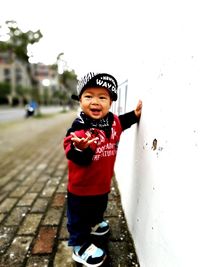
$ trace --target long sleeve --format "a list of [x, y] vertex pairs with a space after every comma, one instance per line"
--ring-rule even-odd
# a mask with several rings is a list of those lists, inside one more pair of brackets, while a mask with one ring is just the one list
[[119, 115], [119, 119], [122, 127], [122, 130], [125, 130], [129, 128], [134, 124], [138, 122], [139, 122], [139, 118], [136, 116], [134, 111], [132, 111], [121, 115]]
[[64, 138], [64, 147], [65, 153], [67, 158], [77, 164], [82, 166], [86, 166], [90, 164], [92, 160], [93, 154], [94, 156], [94, 151], [89, 147], [86, 149], [85, 149], [82, 151], [77, 150], [74, 146], [71, 140], [71, 136], [70, 135]]

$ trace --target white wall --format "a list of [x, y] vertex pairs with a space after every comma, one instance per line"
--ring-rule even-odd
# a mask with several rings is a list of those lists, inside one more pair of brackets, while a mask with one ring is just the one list
[[[200, 214], [200, 121], [199, 117], [200, 111], [200, 25], [199, 4], [194, 1], [148, 1], [133, 6], [133, 17], [134, 23], [132, 35], [134, 39], [127, 64], [131, 65], [128, 80], [128, 94], [127, 111], [133, 109], [140, 98], [143, 102], [143, 112], [139, 125], [135, 125], [130, 129], [123, 133], [119, 149], [115, 170], [121, 193], [123, 205], [131, 233], [132, 233], [141, 267], [178, 267], [199, 266]], [[157, 139], [157, 148], [152, 150], [153, 139]]]

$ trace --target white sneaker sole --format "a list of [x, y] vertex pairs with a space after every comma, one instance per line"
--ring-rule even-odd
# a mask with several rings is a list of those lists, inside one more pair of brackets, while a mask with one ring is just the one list
[[107, 229], [105, 232], [102, 233], [94, 232], [89, 233], [92, 235], [102, 236], [109, 232], [110, 229]]
[[73, 252], [72, 257], [73, 260], [82, 264], [84, 264], [84, 266], [89, 267], [97, 267], [101, 265], [102, 265], [106, 258], [106, 254], [105, 256], [101, 262], [97, 264], [90, 264], [86, 262], [86, 261], [82, 259], [74, 253]]

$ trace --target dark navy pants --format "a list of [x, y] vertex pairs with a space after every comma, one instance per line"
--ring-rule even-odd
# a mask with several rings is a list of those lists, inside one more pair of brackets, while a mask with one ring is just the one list
[[67, 227], [69, 234], [69, 240], [68, 245], [71, 246], [81, 245], [89, 240], [90, 236], [91, 228], [92, 227], [101, 222], [102, 222], [104, 213], [107, 207], [108, 199], [108, 194], [93, 196], [78, 196], [68, 192], [67, 205]]

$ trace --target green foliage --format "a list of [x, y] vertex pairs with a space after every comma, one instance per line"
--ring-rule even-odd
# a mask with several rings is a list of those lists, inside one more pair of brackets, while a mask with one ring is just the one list
[[31, 98], [39, 104], [41, 104], [41, 99], [42, 99], [39, 89], [37, 87], [33, 87], [31, 90]]
[[6, 21], [6, 24], [9, 30], [9, 40], [5, 42], [1, 41], [0, 42], [0, 50], [3, 51], [10, 51], [14, 52], [16, 56], [20, 59], [25, 62], [28, 62], [29, 56], [28, 58], [27, 52], [28, 54], [27, 48], [29, 44], [33, 44], [39, 41], [42, 37], [43, 36], [40, 30], [34, 32], [29, 30], [30, 31], [24, 32], [16, 26], [16, 22], [14, 21]]
[[11, 92], [11, 84], [5, 82], [1, 82], [0, 85], [0, 96], [6, 96], [10, 94]]
[[29, 93], [30, 91], [31, 90], [20, 85], [17, 85], [15, 91], [16, 89], [16, 93], [20, 96], [24, 96], [24, 95]]
[[49, 93], [47, 88], [45, 88], [43, 92], [43, 94], [42, 99], [44, 104], [47, 105], [50, 103], [50, 98]]
[[70, 81], [74, 80], [75, 82], [77, 81], [77, 77], [75, 73], [73, 71], [69, 71], [67, 70], [63, 72], [64, 73], [60, 75], [60, 81], [64, 86], [65, 84], [67, 88], [68, 86], [68, 81]]
[[53, 64], [52, 66], [51, 64], [51, 68], [52, 70], [56, 70], [57, 72], [58, 68], [57, 64]]

